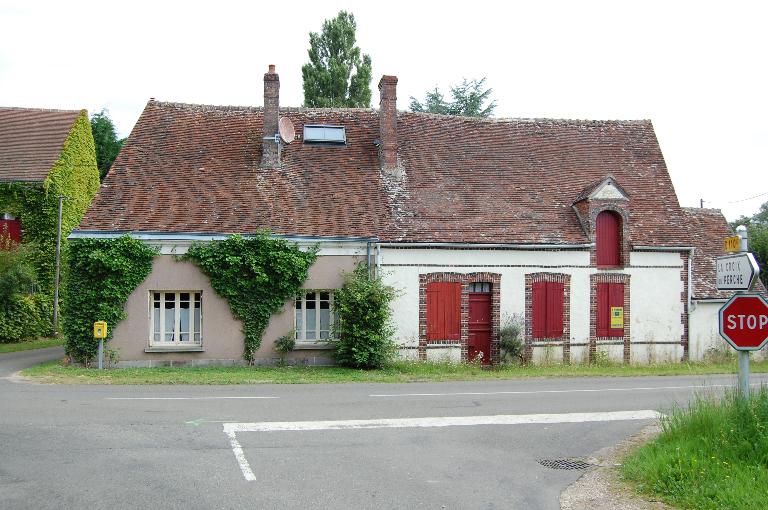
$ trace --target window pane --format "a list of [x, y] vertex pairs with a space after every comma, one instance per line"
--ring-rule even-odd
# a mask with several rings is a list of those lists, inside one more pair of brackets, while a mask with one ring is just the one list
[[189, 341], [189, 332], [190, 310], [190, 305], [189, 301], [180, 301], [179, 306], [180, 322], [179, 327], [180, 331], [179, 336], [179, 340], [185, 342]]
[[300, 339], [304, 337], [302, 335], [303, 329], [302, 315], [301, 306], [301, 300], [297, 298], [296, 302], [295, 325], [296, 339]]
[[320, 300], [324, 301], [328, 301], [330, 298], [330, 293], [326, 292], [320, 292]]
[[[316, 340], [315, 332], [316, 316], [316, 311], [314, 308], [314, 302], [312, 309], [307, 308], [306, 313], [306, 340]], [[309, 305], [309, 302], [306, 304]]]
[[196, 340], [198, 340], [201, 332], [201, 302], [198, 296], [195, 302], [194, 313], [194, 321], [193, 330], [196, 335]]
[[316, 306], [316, 294], [314, 293], [310, 293], [306, 294], [306, 308], [309, 309], [314, 309]]
[[[327, 307], [323, 308], [321, 305], [320, 316], [320, 339], [328, 339], [328, 334], [327, 334], [330, 329], [330, 309]], [[325, 336], [323, 335], [325, 332]]]
[[175, 304], [175, 293], [165, 293], [165, 334], [165, 341], [170, 342], [174, 341], [175, 321], [175, 311], [176, 313]]
[[[160, 330], [160, 308], [159, 293], [155, 293], [156, 298], [153, 301], [152, 317], [153, 327], [153, 333], [159, 334]], [[159, 336], [157, 339], [159, 340]]]

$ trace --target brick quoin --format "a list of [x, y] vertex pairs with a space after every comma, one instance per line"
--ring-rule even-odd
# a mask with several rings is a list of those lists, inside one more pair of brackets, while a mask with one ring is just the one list
[[499, 332], [500, 328], [500, 286], [501, 274], [486, 272], [468, 273], [436, 272], [419, 275], [419, 342], [418, 351], [420, 360], [426, 360], [426, 351], [428, 343], [435, 343], [439, 345], [439, 341], [431, 342], [427, 340], [426, 305], [427, 284], [435, 282], [457, 282], [461, 284], [461, 333], [460, 337], [461, 359], [466, 363], [468, 354], [469, 324], [469, 283], [489, 282], [491, 286], [491, 364], [497, 364], [500, 359]]

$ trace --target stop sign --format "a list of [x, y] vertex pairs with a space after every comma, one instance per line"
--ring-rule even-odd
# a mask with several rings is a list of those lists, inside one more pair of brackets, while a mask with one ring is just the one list
[[719, 333], [734, 349], [747, 351], [761, 349], [768, 341], [768, 303], [760, 294], [737, 294], [719, 309]]

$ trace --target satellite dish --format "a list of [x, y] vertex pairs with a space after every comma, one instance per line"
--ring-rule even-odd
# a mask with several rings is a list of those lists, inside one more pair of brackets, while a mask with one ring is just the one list
[[285, 144], [290, 144], [295, 138], [295, 129], [293, 124], [291, 120], [286, 117], [279, 118], [278, 129], [280, 137]]

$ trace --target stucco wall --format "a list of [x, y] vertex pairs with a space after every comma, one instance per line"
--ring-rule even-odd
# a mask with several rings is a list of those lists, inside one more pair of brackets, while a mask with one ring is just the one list
[[[217, 295], [210, 285], [208, 278], [191, 262], [177, 260], [171, 255], [160, 255], [154, 259], [152, 272], [130, 296], [126, 305], [127, 318], [116, 326], [109, 348], [118, 349], [121, 365], [147, 365], [174, 362], [200, 363], [213, 360], [220, 362], [240, 362], [243, 356], [243, 339], [242, 324], [232, 316], [228, 303]], [[149, 293], [156, 290], [198, 290], [202, 291], [202, 314], [203, 352], [144, 352], [149, 347], [150, 311]], [[358, 257], [348, 256], [320, 256], [311, 268], [304, 289], [338, 289], [343, 283], [343, 273], [354, 269]], [[280, 313], [273, 315], [263, 337], [261, 346], [255, 356], [270, 362], [278, 357], [273, 348], [273, 341], [294, 328], [294, 301], [289, 299]], [[328, 364], [330, 360], [327, 350], [300, 350], [290, 354], [289, 358], [314, 364]]]
[[[419, 305], [419, 274], [438, 272], [467, 273], [485, 271], [501, 274], [500, 293], [500, 306], [503, 326], [505, 316], [525, 313], [525, 274], [537, 272], [557, 272], [571, 275], [570, 327], [571, 343], [587, 343], [590, 336], [590, 275], [601, 272], [590, 266], [589, 252], [585, 250], [544, 251], [522, 250], [474, 250], [383, 248], [381, 255], [382, 273], [386, 282], [398, 289], [399, 295], [393, 306], [397, 342], [411, 349], [418, 345]], [[619, 272], [630, 274], [630, 330], [632, 342], [679, 342], [683, 333], [683, 326], [681, 321], [683, 286], [681, 278], [682, 258], [678, 252], [631, 252], [629, 265]], [[633, 348], [632, 361], [646, 362], [655, 358], [680, 360], [683, 348], [679, 345], [649, 347], [638, 345]], [[536, 347], [533, 352], [534, 361], [542, 362], [548, 359], [562, 360], [562, 347]], [[623, 351], [621, 346], [600, 346], [612, 360], [622, 361]], [[572, 362], [580, 362], [586, 359], [586, 349], [574, 345], [571, 349]]]

